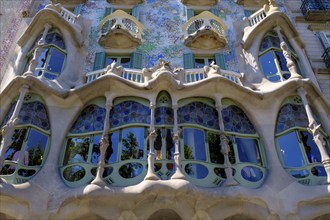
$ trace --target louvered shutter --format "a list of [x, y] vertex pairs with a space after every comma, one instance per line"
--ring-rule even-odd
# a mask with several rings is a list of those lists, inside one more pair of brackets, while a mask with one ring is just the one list
[[83, 6], [83, 4], [79, 4], [77, 5], [76, 5], [73, 12], [75, 15], [79, 15]]
[[136, 18], [138, 21], [139, 19], [139, 13], [140, 15], [139, 10], [140, 12], [139, 7], [140, 9], [139, 5], [137, 5], [133, 7], [132, 10], [132, 16]]
[[218, 9], [214, 8], [211, 8], [209, 11], [218, 17], [219, 17], [219, 13]]
[[93, 70], [98, 70], [104, 68], [105, 57], [105, 53], [103, 52], [99, 52], [95, 54], [95, 57]]
[[184, 68], [186, 69], [190, 69], [194, 68], [194, 54], [192, 53], [185, 53], [183, 54]]
[[191, 9], [186, 8], [186, 16], [188, 21], [191, 17], [195, 16], [194, 15], [194, 11], [195, 10]]
[[142, 64], [143, 54], [138, 52], [135, 52], [131, 54], [131, 68], [138, 69], [142, 69]]
[[225, 62], [224, 55], [219, 53], [220, 54], [215, 54], [215, 60], [217, 65], [222, 69], [227, 69], [226, 66]]
[[325, 33], [323, 32], [319, 32], [319, 37], [324, 48], [325, 49], [329, 48], [330, 46], [330, 42], [329, 42], [327, 37]]

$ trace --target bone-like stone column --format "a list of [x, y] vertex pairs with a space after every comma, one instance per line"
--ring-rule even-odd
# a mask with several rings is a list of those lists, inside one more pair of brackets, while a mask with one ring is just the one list
[[225, 183], [224, 181], [224, 186], [235, 186], [240, 184], [233, 178], [232, 173], [232, 167], [229, 158], [230, 147], [229, 146], [225, 131], [224, 126], [222, 115], [222, 109], [221, 99], [217, 99], [219, 100], [216, 100], [216, 108], [218, 112], [219, 123], [220, 133], [219, 131], [220, 137], [221, 153], [222, 153], [224, 157], [224, 161], [226, 177], [227, 177]]
[[286, 60], [287, 64], [287, 66], [291, 74], [291, 79], [298, 78], [302, 78], [302, 76], [297, 73], [297, 69], [296, 66], [291, 57], [291, 52], [288, 50], [287, 45], [283, 38], [281, 31], [280, 26], [276, 26], [274, 29], [277, 33], [280, 39], [280, 46], [283, 52], [283, 54]]
[[20, 94], [16, 104], [15, 108], [11, 117], [8, 122], [4, 125], [1, 131], [2, 133], [3, 138], [1, 143], [0, 152], [0, 171], [1, 171], [3, 166], [5, 154], [8, 148], [12, 143], [13, 142], [12, 137], [15, 131], [15, 127], [18, 122], [19, 118], [18, 116], [23, 104], [25, 95], [28, 91], [29, 87], [28, 85], [23, 85], [23, 86], [20, 90]]
[[321, 128], [321, 124], [318, 124], [314, 117], [311, 109], [308, 103], [306, 95], [307, 93], [302, 86], [297, 91], [302, 100], [308, 119], [309, 123], [308, 131], [313, 135], [313, 139], [317, 146], [320, 152], [321, 156], [322, 163], [324, 167], [327, 174], [327, 183], [330, 184], [330, 159], [328, 154], [326, 150], [326, 144], [324, 140], [324, 137], [320, 130]]
[[148, 169], [147, 174], [144, 179], [147, 180], [159, 180], [160, 178], [155, 174], [154, 169], [154, 142], [157, 136], [155, 129], [155, 105], [151, 100], [150, 105], [151, 115], [151, 119], [149, 131], [149, 148], [150, 146], [148, 157]]
[[90, 183], [97, 185], [103, 186], [106, 184], [105, 183], [102, 178], [104, 172], [105, 162], [105, 153], [109, 145], [108, 134], [110, 126], [109, 118], [110, 114], [110, 111], [112, 107], [112, 97], [108, 96], [107, 95], [106, 108], [106, 113], [104, 121], [104, 127], [102, 135], [100, 142], [100, 155], [97, 170], [96, 176], [94, 180]]
[[180, 136], [181, 131], [178, 127], [178, 119], [177, 114], [178, 106], [179, 105], [175, 104], [171, 107], [173, 108], [174, 118], [174, 124], [173, 133], [174, 133], [173, 137], [175, 144], [174, 163], [175, 161], [175, 172], [172, 176], [171, 179], [186, 179], [186, 178], [182, 171], [180, 154], [179, 150], [179, 146]]
[[45, 43], [45, 39], [47, 35], [49, 30], [52, 26], [51, 25], [46, 23], [44, 27], [44, 30], [41, 38], [38, 42], [36, 47], [34, 51], [32, 60], [30, 62], [28, 69], [28, 71], [24, 73], [24, 76], [34, 76], [34, 74], [36, 67], [38, 63], [38, 59], [42, 52], [42, 47], [43, 47]]

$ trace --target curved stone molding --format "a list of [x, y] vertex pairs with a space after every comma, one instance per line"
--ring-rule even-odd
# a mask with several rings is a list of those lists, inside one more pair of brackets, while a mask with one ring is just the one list
[[73, 40], [77, 47], [82, 47], [84, 42], [83, 35], [83, 24], [82, 17], [75, 15], [64, 8], [59, 4], [53, 5], [49, 4], [34, 17], [31, 23], [27, 29], [23, 34], [18, 41], [18, 46], [24, 46], [29, 39], [36, 33], [40, 33], [44, 28], [45, 24], [49, 24], [55, 27], [64, 32], [68, 32], [72, 36]]
[[112, 4], [115, 5], [133, 5], [140, 4], [144, 3], [144, 0], [107, 0], [107, 2]]
[[182, 4], [189, 6], [210, 6], [210, 7], [215, 5], [217, 4], [219, 0], [181, 0]]
[[142, 43], [142, 36], [144, 27], [137, 19], [132, 16], [121, 10], [116, 10], [115, 12], [105, 17], [100, 23], [98, 27], [100, 31], [99, 38], [98, 42], [102, 47], [112, 49], [134, 49]]
[[244, 28], [244, 32], [242, 40], [242, 45], [245, 50], [249, 49], [253, 41], [258, 34], [262, 33], [262, 34], [266, 32], [276, 26], [279, 26], [284, 33], [290, 38], [294, 38], [303, 48], [305, 46], [301, 40], [297, 31], [291, 22], [287, 15], [282, 12], [280, 12], [278, 8], [273, 6], [264, 5], [264, 7], [247, 18], [244, 18], [247, 26]]
[[191, 18], [184, 24], [182, 28], [184, 32], [184, 44], [192, 49], [215, 50], [221, 49], [225, 48], [227, 44], [226, 35], [227, 27], [223, 21], [212, 13], [207, 11], [205, 11], [200, 14]]
[[87, 2], [89, 0], [52, 0], [50, 1], [54, 4], [60, 3], [58, 4], [67, 5], [73, 6], [79, 4], [83, 4]]

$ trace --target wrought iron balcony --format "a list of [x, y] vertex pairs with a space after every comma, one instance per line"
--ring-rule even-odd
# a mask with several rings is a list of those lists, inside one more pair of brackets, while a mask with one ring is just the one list
[[323, 54], [322, 57], [324, 61], [327, 68], [330, 68], [330, 47], [326, 48], [326, 49]]
[[217, 4], [218, 2], [218, 0], [181, 0], [182, 4], [190, 6], [213, 6]]
[[189, 19], [186, 24], [183, 25], [184, 37], [184, 44], [188, 47], [195, 49], [206, 49], [204, 50], [221, 49], [226, 46], [227, 42], [225, 34], [227, 30], [227, 28], [223, 21], [218, 17], [207, 11], [205, 11], [200, 14]]
[[140, 4], [144, 3], [144, 0], [107, 0], [108, 3], [115, 5], [133, 5]]
[[328, 0], [302, 0], [301, 10], [306, 20], [313, 20], [322, 21], [320, 20], [326, 21], [330, 20], [330, 1]]
[[105, 17], [101, 22], [99, 26], [100, 33], [98, 42], [102, 46], [106, 48], [115, 49], [134, 49], [142, 43], [142, 36], [144, 27], [137, 19], [132, 16], [121, 10], [116, 10], [115, 12]]

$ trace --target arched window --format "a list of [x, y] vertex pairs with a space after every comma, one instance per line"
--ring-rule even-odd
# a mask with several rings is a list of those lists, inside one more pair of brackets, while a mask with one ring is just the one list
[[82, 111], [72, 126], [67, 137], [65, 151], [60, 163], [61, 165], [60, 170], [63, 178], [67, 185], [74, 187], [86, 184], [93, 180], [95, 178], [97, 165], [100, 154], [99, 144], [103, 130], [106, 111], [104, 107], [105, 102], [105, 98], [97, 98], [86, 106]]
[[[220, 139], [219, 116], [212, 100], [194, 98], [196, 99], [182, 100], [178, 111], [178, 122], [183, 131], [182, 134], [181, 146], [182, 164], [185, 172], [192, 182], [198, 185], [211, 187], [220, 185], [227, 178], [225, 172], [224, 157], [221, 151]], [[224, 100], [222, 114], [226, 134], [229, 141], [230, 152], [229, 159], [232, 165], [234, 178], [242, 185], [252, 187], [258, 187], [262, 182], [265, 176], [265, 165], [263, 153], [260, 148], [260, 144], [258, 136], [254, 127], [242, 110], [229, 100]]]
[[38, 77], [43, 77], [52, 80], [57, 78], [62, 72], [65, 63], [66, 57], [66, 49], [64, 41], [60, 33], [57, 29], [53, 29], [48, 32], [45, 38], [44, 46], [43, 44], [40, 49], [38, 43], [42, 36], [42, 34], [40, 34], [30, 49], [27, 55], [27, 61], [26, 66], [24, 72], [27, 71], [36, 49], [41, 51], [41, 52], [37, 60], [38, 62], [35, 70], [34, 75]]
[[171, 97], [166, 91], [161, 91], [158, 96], [156, 101], [155, 118], [155, 124], [157, 136], [154, 143], [155, 155], [155, 172], [163, 179], [168, 179], [174, 172], [174, 161], [173, 163], [175, 149], [174, 145], [173, 136], [173, 131], [174, 117], [173, 113]]
[[[105, 161], [106, 165], [103, 175], [103, 179], [114, 186], [124, 186], [136, 184], [142, 181], [147, 171], [146, 149], [147, 145], [147, 129], [150, 124], [150, 109], [146, 100], [134, 98], [134, 100], [127, 98], [117, 98], [110, 112], [108, 137], [109, 143], [105, 155]], [[80, 114], [67, 135], [66, 147], [61, 162], [61, 173], [66, 184], [72, 187], [80, 186], [91, 182], [95, 177], [100, 154], [100, 141], [102, 137], [106, 112], [104, 98], [98, 98], [86, 106]]]
[[[5, 155], [5, 160], [0, 176], [8, 181], [8, 182], [17, 184], [26, 182], [36, 174], [40, 170], [46, 159], [49, 145], [50, 125], [46, 109], [42, 101], [38, 96], [31, 94], [26, 94], [22, 107], [19, 113], [19, 121], [15, 128], [15, 132], [12, 138], [13, 142], [8, 148]], [[16, 105], [16, 100], [11, 106], [1, 126], [2, 127], [5, 125], [12, 115]]]
[[142, 181], [147, 171], [147, 145], [148, 129], [150, 125], [150, 114], [149, 101], [135, 97], [133, 98], [118, 98], [114, 101], [114, 105], [110, 113], [110, 131], [111, 141], [110, 141], [113, 154], [108, 158], [109, 167], [113, 168], [114, 175], [110, 175], [110, 177], [106, 180], [113, 185], [124, 186], [136, 184]]
[[[287, 66], [287, 62], [285, 58], [282, 50], [280, 46], [280, 39], [276, 32], [273, 31], [266, 33], [261, 43], [259, 50], [259, 62], [262, 70], [267, 79], [273, 82], [279, 82], [284, 81], [290, 78], [291, 76], [290, 72]], [[291, 58], [295, 64], [297, 69], [298, 74], [302, 75], [300, 70], [297, 56], [290, 45], [288, 41], [282, 33], [283, 38], [285, 42], [288, 46], [288, 50], [289, 50], [291, 54]]]
[[[308, 120], [302, 101], [299, 96], [293, 96], [287, 98], [284, 102], [278, 114], [276, 126], [276, 136], [277, 151], [283, 166], [285, 170], [299, 182], [306, 185], [315, 185], [324, 183], [326, 180], [326, 173], [321, 161], [321, 156], [317, 146], [313, 140], [312, 134], [308, 132], [307, 128], [308, 126]], [[328, 146], [326, 150], [330, 150]]]
[[263, 150], [260, 143], [258, 135], [255, 128], [246, 115], [241, 109], [230, 100], [224, 99], [222, 102], [223, 107], [222, 111], [222, 115], [224, 123], [224, 127], [229, 143], [232, 152], [229, 156], [230, 161], [233, 167], [233, 175], [236, 180], [241, 184], [247, 186], [253, 187], [257, 187], [261, 185], [263, 180], [265, 176], [266, 169], [265, 168], [265, 158]]

